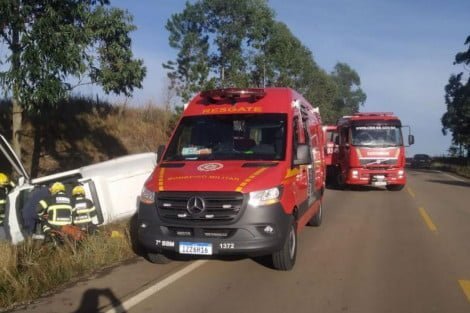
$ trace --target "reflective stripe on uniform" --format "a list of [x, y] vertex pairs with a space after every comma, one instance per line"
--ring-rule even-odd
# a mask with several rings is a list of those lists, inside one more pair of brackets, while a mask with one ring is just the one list
[[90, 223], [92, 222], [92, 218], [86, 217], [82, 218], [75, 218], [73, 222], [75, 224], [79, 224]]
[[95, 207], [90, 207], [92, 208], [80, 209], [76, 209], [76, 214], [85, 214], [90, 213], [94, 211], [95, 211]]
[[[64, 204], [53, 204], [47, 208], [47, 212], [49, 215], [48, 221], [50, 225], [59, 226], [67, 225], [72, 223], [72, 209], [70, 205]], [[64, 214], [64, 212], [66, 216], [59, 216]]]
[[0, 199], [0, 204], [6, 204], [6, 199]]

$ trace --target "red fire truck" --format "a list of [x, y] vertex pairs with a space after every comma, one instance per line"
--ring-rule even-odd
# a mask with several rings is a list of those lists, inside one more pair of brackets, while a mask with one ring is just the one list
[[307, 224], [319, 227], [322, 219], [322, 199], [325, 187], [324, 140], [319, 113], [299, 93], [287, 88], [239, 89], [230, 88], [201, 92], [189, 103], [170, 140], [163, 153], [158, 153], [159, 163], [145, 184], [141, 195], [138, 216], [138, 239], [146, 251], [149, 262], [164, 263], [172, 255], [245, 255], [250, 256], [271, 255], [274, 268], [281, 270], [290, 270], [295, 263], [297, 246], [297, 233]]
[[[341, 187], [348, 185], [361, 185], [382, 186], [393, 191], [401, 190], [406, 183], [405, 162], [405, 149], [402, 132], [402, 125], [400, 119], [389, 112], [373, 112], [369, 113], [360, 113], [340, 118], [337, 123], [338, 138], [335, 142], [338, 146], [335, 168], [337, 184]], [[414, 144], [414, 136], [409, 133], [408, 138], [408, 145]]]

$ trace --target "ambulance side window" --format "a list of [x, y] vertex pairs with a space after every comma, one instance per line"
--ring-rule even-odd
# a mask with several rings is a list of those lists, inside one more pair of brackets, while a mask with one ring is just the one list
[[[299, 124], [300, 122], [298, 117], [294, 117], [293, 124], [294, 129], [293, 130], [293, 143], [292, 147], [293, 151], [292, 150], [293, 155], [292, 159], [295, 160], [297, 156], [297, 148], [299, 144], [306, 144], [310, 146], [311, 146], [311, 141], [310, 136], [307, 129], [304, 122], [300, 126]], [[300, 135], [299, 132], [303, 132]]]
[[298, 130], [298, 117], [294, 117], [293, 124], [293, 135], [292, 154], [292, 167], [294, 167], [293, 163], [296, 158], [297, 153], [298, 139], [299, 141]]

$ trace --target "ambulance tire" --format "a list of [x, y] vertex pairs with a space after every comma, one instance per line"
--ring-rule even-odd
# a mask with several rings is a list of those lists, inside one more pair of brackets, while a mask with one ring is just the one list
[[283, 245], [281, 250], [276, 252], [272, 254], [273, 267], [278, 270], [283, 271], [288, 271], [292, 269], [294, 265], [296, 260], [297, 248], [297, 239], [296, 222], [292, 216], [292, 220], [289, 231], [286, 237]]
[[322, 202], [320, 202], [319, 211], [309, 220], [308, 225], [311, 226], [317, 227], [321, 225], [322, 221], [323, 212], [322, 207]]
[[404, 185], [387, 185], [386, 188], [387, 190], [392, 191], [399, 191], [403, 189], [404, 187]]
[[146, 257], [147, 260], [152, 263], [157, 264], [167, 264], [171, 262], [171, 259], [170, 259], [163, 254], [161, 253], [157, 253], [147, 252]]

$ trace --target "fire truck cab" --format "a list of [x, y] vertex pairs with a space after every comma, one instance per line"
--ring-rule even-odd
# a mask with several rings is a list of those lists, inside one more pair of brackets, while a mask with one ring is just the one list
[[187, 106], [156, 167], [146, 182], [141, 195], [138, 216], [138, 239], [150, 262], [165, 263], [174, 255], [206, 256], [235, 255], [256, 256], [271, 255], [274, 268], [281, 270], [289, 270], [294, 266], [297, 248], [297, 233], [307, 224], [319, 226], [322, 219], [322, 199], [325, 187], [324, 140], [319, 112], [314, 108], [298, 93], [287, 88], [243, 89], [232, 88], [207, 91], [198, 94]]
[[[336, 160], [336, 182], [341, 187], [348, 185], [361, 185], [382, 186], [393, 191], [401, 190], [406, 183], [405, 162], [405, 149], [403, 141], [402, 126], [400, 119], [389, 112], [371, 112], [369, 113], [358, 113], [340, 118], [337, 123], [337, 130], [339, 135], [337, 140], [338, 148]], [[414, 144], [414, 138], [411, 134], [407, 137], [409, 145]]]

